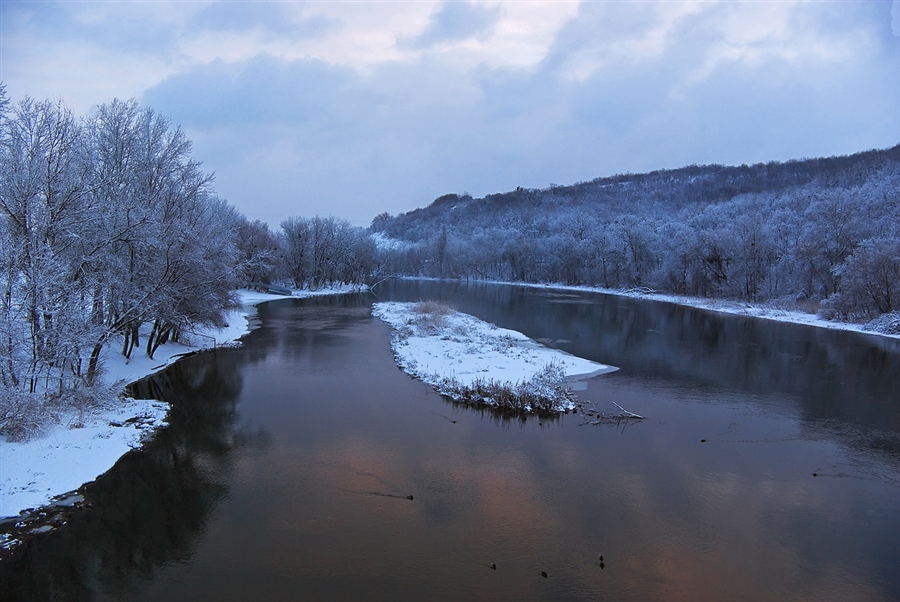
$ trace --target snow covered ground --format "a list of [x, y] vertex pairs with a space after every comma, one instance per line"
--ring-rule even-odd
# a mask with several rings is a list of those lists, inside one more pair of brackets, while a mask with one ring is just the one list
[[[79, 413], [72, 411], [40, 436], [24, 442], [10, 442], [0, 435], [0, 518], [18, 516], [21, 510], [36, 508], [48, 504], [56, 497], [72, 491], [109, 470], [121, 456], [137, 446], [165, 423], [169, 404], [153, 400], [111, 399], [106, 405]], [[228, 313], [226, 328], [198, 330], [189, 335], [192, 345], [170, 343], [160, 347], [151, 361], [141, 349], [135, 348], [131, 361], [123, 357], [114, 341], [104, 349], [103, 361], [105, 382], [120, 390], [128, 383], [158, 371], [175, 361], [183, 354], [214, 346], [231, 345], [250, 330], [250, 322], [256, 311], [255, 306], [261, 302], [285, 298], [284, 296], [240, 290], [242, 308]], [[350, 288], [335, 288], [316, 291], [295, 291], [294, 296], [303, 297], [351, 292]]]
[[[516, 331], [501, 328], [433, 302], [415, 303], [384, 302], [373, 305], [373, 314], [393, 326], [392, 347], [398, 364], [408, 373], [440, 389], [443, 383], [452, 380], [464, 387], [471, 387], [478, 381], [512, 386], [532, 380], [550, 364], [558, 365], [566, 377], [589, 377], [612, 371], [616, 368], [570, 355], [562, 351], [546, 347]], [[428, 305], [438, 306], [437, 311], [429, 311]]]

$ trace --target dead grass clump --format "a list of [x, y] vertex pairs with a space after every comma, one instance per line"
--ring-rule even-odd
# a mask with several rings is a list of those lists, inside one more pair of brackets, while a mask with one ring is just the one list
[[435, 387], [442, 394], [458, 402], [476, 405], [485, 404], [506, 412], [517, 414], [533, 413], [547, 415], [566, 410], [572, 403], [573, 395], [565, 383], [565, 373], [563, 367], [556, 362], [550, 362], [530, 379], [516, 383], [500, 382], [490, 379], [478, 378], [471, 384], [463, 384], [455, 377], [434, 378]]
[[92, 386], [78, 386], [49, 394], [45, 392], [39, 393], [30, 393], [12, 389], [0, 390], [0, 435], [5, 435], [10, 442], [24, 442], [41, 435], [50, 427], [59, 423], [62, 417], [74, 417], [71, 426], [75, 427], [83, 425], [85, 413], [112, 403], [118, 398], [114, 385], [99, 384]]
[[433, 333], [446, 327], [447, 323], [446, 318], [451, 315], [457, 310], [448, 304], [438, 301], [432, 300], [428, 300], [413, 304], [412, 308], [415, 315], [413, 319], [413, 325], [417, 327], [422, 333]]

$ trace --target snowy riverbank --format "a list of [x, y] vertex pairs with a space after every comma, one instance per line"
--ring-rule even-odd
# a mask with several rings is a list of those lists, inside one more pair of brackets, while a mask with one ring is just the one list
[[[0, 518], [16, 516], [24, 509], [36, 508], [52, 502], [54, 498], [75, 490], [110, 469], [122, 455], [137, 447], [156, 430], [165, 424], [169, 404], [160, 401], [111, 398], [108, 403], [81, 412], [69, 411], [40, 435], [23, 442], [10, 442], [0, 435]], [[103, 379], [113, 393], [120, 391], [126, 384], [163, 369], [187, 353], [215, 346], [234, 345], [238, 338], [249, 332], [256, 305], [262, 302], [287, 298], [279, 295], [239, 290], [242, 307], [229, 313], [226, 319], [228, 326], [221, 329], [203, 329], [187, 335], [192, 344], [167, 343], [156, 350], [155, 359], [148, 358], [141, 349], [135, 349], [131, 361], [123, 357], [114, 342], [105, 348], [103, 358]], [[352, 292], [349, 288], [294, 292], [295, 297], [305, 297]]]
[[762, 305], [739, 301], [674, 295], [641, 290], [623, 290], [557, 285], [524, 285], [559, 290], [597, 292], [607, 294], [665, 302], [722, 313], [745, 316], [835, 330], [843, 330], [899, 339], [900, 335], [865, 329], [867, 325], [827, 320], [816, 315], [796, 310], [780, 308], [773, 304]]
[[[390, 324], [393, 330], [392, 347], [399, 366], [408, 373], [432, 385], [442, 393], [457, 398], [474, 388], [482, 390], [501, 388], [542, 393], [541, 388], [554, 383], [556, 379], [547, 379], [549, 364], [562, 378], [589, 377], [612, 371], [616, 368], [574, 356], [544, 346], [515, 331], [501, 328], [434, 302], [412, 303], [384, 302], [373, 305], [373, 314]], [[561, 411], [573, 408], [572, 400], [559, 398], [554, 401], [552, 410]], [[497, 405], [497, 399], [482, 399], [485, 403]], [[537, 410], [529, 405], [524, 411]]]
[[[670, 303], [716, 312], [818, 327], [834, 330], [843, 330], [896, 339], [900, 339], [900, 334], [893, 334], [865, 329], [867, 325], [827, 320], [816, 315], [798, 310], [781, 308], [773, 304], [754, 304], [749, 302], [668, 294], [642, 289], [621, 290], [598, 287], [558, 284], [484, 280], [471, 282], [490, 284], [497, 284], [545, 290], [598, 293]], [[416, 277], [409, 280], [439, 281], [441, 279]]]

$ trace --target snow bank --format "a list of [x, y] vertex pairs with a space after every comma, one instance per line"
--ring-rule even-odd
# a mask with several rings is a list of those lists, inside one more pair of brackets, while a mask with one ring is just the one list
[[[461, 387], [473, 387], [485, 383], [495, 383], [514, 390], [518, 384], [529, 383], [540, 384], [549, 364], [557, 369], [565, 377], [590, 377], [617, 369], [544, 346], [516, 331], [501, 328], [433, 302], [417, 303], [384, 302], [373, 305], [373, 314], [393, 326], [392, 347], [399, 366], [408, 373], [442, 390], [447, 381], [453, 381]], [[556, 410], [568, 409], [571, 405], [560, 405]]]
[[598, 292], [622, 296], [666, 302], [690, 307], [723, 313], [818, 327], [833, 330], [844, 330], [890, 337], [900, 338], [900, 335], [891, 332], [875, 330], [868, 325], [827, 320], [816, 315], [796, 310], [779, 308], [775, 305], [761, 305], [740, 301], [685, 296], [659, 293], [650, 290], [636, 289], [626, 291], [609, 289], [585, 287], [571, 287], [550, 285], [546, 288], [566, 290]]
[[56, 496], [76, 489], [107, 471], [120, 456], [141, 445], [143, 439], [165, 424], [169, 404], [155, 401], [127, 399], [104, 407], [92, 409], [81, 415], [74, 413], [44, 436], [24, 443], [1, 442], [0, 451], [0, 517], [15, 516], [24, 508], [33, 508], [47, 504]]
[[[843, 330], [894, 338], [900, 338], [900, 334], [894, 333], [889, 326], [878, 328], [877, 320], [867, 324], [858, 324], [827, 320], [816, 315], [800, 311], [780, 308], [773, 305], [760, 305], [741, 301], [687, 296], [661, 293], [643, 288], [624, 290], [599, 287], [543, 283], [529, 283], [506, 281], [485, 280], [480, 283], [506, 285], [548, 290], [599, 293], [671, 303], [716, 312], [812, 326], [834, 330]], [[440, 279], [415, 277], [408, 280], [423, 280], [440, 281]], [[895, 319], [890, 313], [888, 318], [884, 321]]]
[[[40, 507], [98, 477], [111, 468], [122, 455], [137, 447], [157, 429], [164, 425], [169, 406], [163, 402], [151, 400], [128, 400], [113, 399], [103, 406], [80, 413], [72, 410], [41, 436], [24, 442], [10, 442], [0, 435], [0, 518], [19, 515], [22, 510]], [[131, 361], [122, 356], [115, 341], [105, 347], [103, 353], [103, 380], [107, 383], [124, 385], [165, 368], [184, 354], [215, 346], [235, 345], [238, 338], [249, 332], [256, 305], [262, 302], [287, 298], [279, 295], [239, 290], [242, 307], [229, 313], [226, 318], [228, 326], [220, 329], [199, 329], [187, 335], [191, 344], [168, 343], [157, 350], [154, 359], [148, 358], [142, 349], [135, 348]], [[312, 291], [294, 291], [295, 298], [334, 294], [359, 290], [343, 287]]]

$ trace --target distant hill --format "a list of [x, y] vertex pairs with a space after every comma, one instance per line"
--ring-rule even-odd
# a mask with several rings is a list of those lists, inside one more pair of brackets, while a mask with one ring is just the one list
[[730, 200], [741, 194], [779, 193], [791, 188], [813, 183], [822, 188], [859, 186], [877, 173], [900, 166], [900, 145], [884, 150], [872, 150], [844, 156], [761, 163], [748, 166], [693, 165], [671, 170], [659, 170], [641, 174], [620, 174], [568, 185], [536, 189], [519, 188], [510, 192], [490, 194], [482, 198], [452, 194], [443, 195], [427, 206], [393, 216], [382, 214], [374, 219], [370, 229], [391, 238], [415, 242], [434, 235], [435, 231], [445, 227], [452, 231], [479, 230], [503, 223], [511, 217], [518, 221], [526, 213], [578, 208], [591, 213], [633, 213], [636, 205], [670, 210]]
[[480, 197], [452, 194], [441, 196], [425, 207], [395, 216], [380, 214], [369, 227], [380, 249], [379, 265], [395, 274], [587, 285], [611, 288], [650, 288], [671, 293], [765, 301], [802, 307], [846, 320], [865, 320], [900, 309], [900, 145], [884, 150], [874, 150], [846, 156], [735, 166], [707, 165], [637, 174], [622, 174], [564, 186], [517, 190]]

